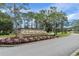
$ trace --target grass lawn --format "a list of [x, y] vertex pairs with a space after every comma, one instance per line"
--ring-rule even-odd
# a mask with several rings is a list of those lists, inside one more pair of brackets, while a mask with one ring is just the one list
[[4, 38], [13, 37], [17, 36], [15, 34], [11, 34], [9, 35], [0, 35], [0, 38]]
[[77, 53], [76, 54], [75, 56], [79, 56], [79, 52]]
[[59, 34], [58, 32], [58, 36], [62, 37], [70, 35], [70, 32], [64, 33], [62, 35], [61, 31]]
[[[64, 33], [63, 34], [60, 32], [59, 32], [56, 34], [60, 37], [62, 37], [70, 35], [70, 32]], [[47, 34], [49, 35], [54, 35], [54, 32], [50, 32], [50, 33]]]

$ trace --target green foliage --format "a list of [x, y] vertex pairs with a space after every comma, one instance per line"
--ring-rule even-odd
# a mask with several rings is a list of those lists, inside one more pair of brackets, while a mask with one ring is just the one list
[[56, 7], [50, 7], [53, 11], [54, 9], [54, 12], [50, 14], [49, 14], [48, 18], [49, 17], [50, 22], [52, 22], [53, 26], [53, 30], [55, 34], [56, 35], [58, 31], [59, 31], [63, 32], [64, 30], [64, 25], [66, 21], [67, 23], [67, 18], [66, 14], [62, 12], [63, 11], [58, 12]]
[[[58, 31], [64, 32], [64, 24], [66, 20], [67, 22], [67, 17], [65, 13], [61, 11], [59, 11], [58, 12], [57, 7], [50, 7], [50, 11], [51, 10], [49, 14], [49, 10], [41, 10], [37, 13], [32, 12], [24, 13], [20, 11], [24, 10], [28, 10], [29, 8], [25, 6], [28, 6], [28, 4], [22, 3], [18, 4], [20, 3], [14, 3], [10, 4], [8, 3], [6, 4], [2, 4], [1, 3], [0, 8], [9, 9], [10, 13], [10, 14], [14, 14], [14, 15], [12, 19], [10, 15], [9, 17], [8, 13], [7, 15], [2, 13], [0, 13], [0, 25], [1, 23], [0, 30], [1, 32], [5, 32], [6, 31], [7, 32], [11, 30], [12, 30], [12, 24], [13, 26], [12, 21], [14, 21], [16, 26], [15, 26], [17, 30], [19, 25], [20, 27], [22, 24], [21, 25], [22, 21], [18, 22], [20, 21], [17, 22], [17, 20], [27, 20], [27, 27], [25, 28], [29, 28], [29, 22], [34, 19], [35, 19], [35, 22], [36, 26], [35, 24], [36, 29], [40, 29], [44, 30], [48, 32], [52, 31], [53, 28], [53, 32], [54, 32], [56, 36]], [[27, 19], [28, 17], [28, 21]], [[11, 19], [13, 20], [10, 20]]]
[[75, 33], [79, 33], [79, 20], [75, 20], [73, 23], [72, 28], [73, 29]]
[[[38, 24], [41, 23], [40, 27], [43, 27], [42, 29], [47, 31], [48, 32], [52, 31], [52, 28], [54, 32], [56, 35], [59, 27], [59, 29], [62, 33], [64, 30], [64, 23], [67, 22], [67, 18], [66, 14], [62, 12], [63, 11], [58, 12], [56, 7], [51, 7], [49, 8], [53, 11], [50, 13], [46, 12], [49, 10], [40, 10], [39, 13], [30, 13], [30, 15], [28, 14], [30, 17], [30, 18], [34, 18], [36, 21], [36, 28], [38, 28]], [[41, 26], [41, 25], [42, 25], [43, 26]]]
[[8, 33], [12, 32], [13, 26], [11, 19], [10, 21], [10, 16], [6, 14], [0, 12], [0, 33], [1, 35], [10, 34]]

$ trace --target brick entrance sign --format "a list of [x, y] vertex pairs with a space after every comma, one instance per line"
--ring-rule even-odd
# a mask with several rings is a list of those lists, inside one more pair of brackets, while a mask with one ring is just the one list
[[22, 38], [26, 36], [26, 37], [31, 36], [37, 36], [44, 35], [48, 35], [48, 33], [46, 31], [33, 29], [21, 29], [17, 31], [17, 37]]
[[55, 38], [55, 36], [53, 35], [48, 35], [48, 33], [46, 31], [33, 29], [20, 29], [16, 31], [17, 33], [17, 37], [13, 37], [2, 39], [0, 39], [0, 44], [18, 44], [30, 42], [42, 40], [45, 40]]

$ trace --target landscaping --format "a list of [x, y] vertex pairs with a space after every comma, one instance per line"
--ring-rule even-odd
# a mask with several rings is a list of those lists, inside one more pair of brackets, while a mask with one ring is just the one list
[[[59, 37], [61, 37], [69, 35], [69, 32], [67, 26], [69, 26], [68, 19], [67, 15], [63, 12], [57, 10], [57, 7], [54, 7], [50, 6], [48, 11], [48, 9], [42, 10], [44, 9], [40, 10], [39, 9], [39, 13], [37, 12], [29, 11], [26, 13], [21, 12], [21, 10], [30, 10], [31, 7], [24, 7], [28, 5], [27, 3], [23, 4], [24, 3], [20, 4], [16, 4], [18, 3], [12, 4], [6, 3], [4, 4], [0, 4], [0, 9], [2, 9], [6, 10], [6, 12], [2, 12], [2, 10], [0, 10], [0, 44], [18, 44], [31, 42], [43, 40], [52, 39]], [[9, 11], [9, 12], [7, 11], [8, 9]], [[6, 5], [6, 9], [5, 7]]]
[[22, 30], [24, 31], [21, 30], [18, 34], [17, 32], [17, 37], [14, 35], [5, 35], [5, 38], [1, 38], [0, 40], [0, 44], [18, 44], [31, 42], [43, 40], [52, 39], [56, 37], [57, 36], [51, 35], [49, 35], [45, 32], [47, 31], [37, 30]]
[[[61, 56], [61, 55], [63, 56], [68, 55], [75, 56], [79, 56], [79, 50], [76, 50], [78, 47], [79, 49], [79, 16], [78, 16], [79, 14], [79, 4], [75, 5], [77, 4], [69, 3], [62, 3], [64, 4], [60, 3], [0, 3], [0, 55], [38, 55], [39, 57], [39, 55], [43, 56], [41, 55], [47, 56], [51, 55], [52, 57], [52, 55], [57, 56], [57, 55]], [[11, 47], [12, 48], [7, 48], [7, 47]], [[76, 7], [77, 5], [78, 7]], [[76, 51], [74, 51], [75, 49]]]
[[[39, 30], [34, 30], [30, 29], [28, 30], [22, 29], [18, 32], [17, 33], [17, 38], [16, 35], [13, 34], [9, 35], [5, 35], [1, 36], [0, 43], [1, 44], [6, 44], [10, 45], [11, 43], [11, 45], [18, 44], [26, 43], [38, 41], [42, 40], [53, 39], [58, 37], [62, 37], [67, 36], [71, 33], [67, 32], [69, 33], [62, 33], [64, 34], [60, 33], [62, 32], [58, 33], [55, 37], [53, 32], [49, 33], [45, 32], [47, 31]], [[4, 37], [4, 38], [3, 39], [3, 37]]]

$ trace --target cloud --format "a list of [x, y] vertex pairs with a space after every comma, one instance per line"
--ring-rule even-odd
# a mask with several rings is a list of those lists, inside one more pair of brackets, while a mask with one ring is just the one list
[[[25, 10], [23, 9], [19, 11], [25, 13], [26, 13], [30, 11], [35, 12], [37, 12], [42, 9], [47, 9], [51, 6], [53, 6], [57, 7], [57, 8], [60, 12], [61, 10], [67, 14], [69, 22], [70, 21], [74, 19], [78, 19], [79, 17], [79, 3], [51, 3], [47, 5], [48, 4], [40, 4], [42, 7], [39, 6], [39, 2], [38, 4], [31, 4], [34, 6], [29, 6], [32, 8], [29, 10]], [[8, 10], [2, 10], [2, 12], [6, 12]], [[9, 14], [9, 11], [8, 12]]]
[[49, 6], [53, 6], [58, 7], [56, 8], [60, 11], [61, 10], [66, 13], [69, 21], [76, 20], [74, 19], [79, 19], [79, 3], [56, 3], [52, 4]]
[[73, 13], [75, 14], [71, 14], [67, 16], [69, 21], [76, 20], [74, 19], [79, 19], [79, 13]]
[[51, 4], [50, 6], [54, 6], [58, 8], [57, 9], [60, 11], [61, 9], [62, 11], [68, 13], [66, 14], [70, 14], [71, 12], [71, 14], [76, 12], [79, 11], [79, 3], [53, 3], [55, 4]]
[[20, 12], [25, 13], [27, 13], [31, 11], [32, 10], [27, 10], [21, 9]]
[[68, 4], [63, 3], [65, 4], [61, 3], [53, 3], [55, 4], [51, 4], [50, 6], [54, 6], [57, 7], [58, 10], [65, 10], [69, 9]]

